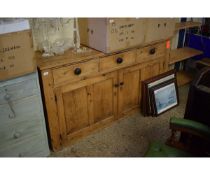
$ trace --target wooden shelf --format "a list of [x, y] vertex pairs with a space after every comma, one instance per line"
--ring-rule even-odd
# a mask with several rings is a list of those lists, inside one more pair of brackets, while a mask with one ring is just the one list
[[178, 71], [177, 74], [177, 83], [178, 87], [185, 85], [189, 83], [193, 80], [193, 75], [188, 72], [184, 71]]
[[182, 61], [191, 57], [199, 55], [203, 53], [202, 51], [187, 47], [182, 47], [184, 48], [180, 48], [173, 50], [170, 51], [169, 60], [169, 64], [173, 64], [177, 62]]
[[195, 63], [197, 64], [199, 64], [197, 63], [202, 64], [206, 66], [210, 66], [210, 58], [203, 58]]
[[203, 68], [208, 66], [209, 68], [210, 66], [210, 58], [204, 58], [195, 62], [196, 64], [196, 68], [199, 70]]
[[200, 22], [186, 21], [188, 22], [184, 22], [176, 23], [176, 27], [175, 25], [176, 30], [179, 30], [193, 27], [200, 27], [201, 25], [201, 23]]

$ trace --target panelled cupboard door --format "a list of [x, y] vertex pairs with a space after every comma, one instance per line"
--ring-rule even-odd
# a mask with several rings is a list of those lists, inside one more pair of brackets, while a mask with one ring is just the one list
[[116, 98], [117, 90], [114, 85], [117, 81], [117, 74], [116, 72], [110, 73], [99, 76], [78, 82], [68, 84], [64, 86], [55, 89], [55, 92], [57, 100], [57, 109], [58, 113], [59, 123], [61, 138], [61, 144], [68, 140], [68, 141], [77, 136], [85, 134], [94, 124], [97, 124], [109, 118], [114, 118], [116, 115]]
[[119, 88], [118, 105], [119, 117], [122, 117], [124, 113], [125, 113], [135, 108], [140, 105], [140, 85], [141, 69], [139, 65], [135, 66], [134, 66], [120, 70], [119, 73], [119, 84], [118, 82]]
[[103, 79], [100, 81], [92, 85], [93, 89], [92, 96], [93, 104], [93, 115], [94, 123], [96, 123], [105, 120], [114, 119], [117, 115], [117, 85], [116, 87], [117, 81], [117, 72], [113, 72], [104, 75], [105, 79]]
[[90, 90], [88, 82], [84, 83], [85, 82], [79, 82], [76, 84], [69, 84], [59, 88], [55, 90], [55, 92], [57, 100], [57, 109], [59, 121], [60, 134], [62, 141], [60, 142], [65, 142], [68, 138], [68, 136], [76, 132], [79, 132], [84, 129], [90, 126], [91, 120], [91, 116], [89, 107], [90, 95]]
[[154, 62], [150, 64], [145, 67], [144, 66], [141, 70], [141, 80], [143, 81], [157, 75], [161, 73], [161, 66], [162, 62], [158, 61], [156, 62]]

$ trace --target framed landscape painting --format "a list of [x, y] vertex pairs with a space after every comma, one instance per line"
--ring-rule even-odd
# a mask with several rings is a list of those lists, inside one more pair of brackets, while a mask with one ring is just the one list
[[152, 106], [155, 115], [159, 115], [168, 110], [178, 105], [179, 102], [178, 97], [178, 93], [176, 81], [169, 81], [162, 84], [155, 86], [154, 87], [150, 89], [150, 93], [152, 101]]
[[144, 116], [158, 116], [155, 113], [153, 106], [151, 97], [150, 93], [151, 89], [152, 89], [157, 86], [165, 83], [169, 81], [176, 81], [176, 72], [175, 70], [171, 70], [169, 71], [156, 76], [150, 78], [143, 81], [142, 82], [142, 102], [141, 106], [142, 112]]

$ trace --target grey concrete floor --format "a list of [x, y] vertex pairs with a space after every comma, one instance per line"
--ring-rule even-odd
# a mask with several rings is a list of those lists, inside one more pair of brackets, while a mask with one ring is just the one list
[[58, 152], [52, 152], [51, 155], [53, 157], [142, 157], [147, 150], [150, 142], [157, 140], [164, 143], [170, 135], [169, 122], [170, 117], [174, 116], [179, 117], [183, 117], [188, 93], [188, 86], [184, 86], [179, 89], [179, 96], [180, 104], [176, 107], [161, 115], [157, 117], [144, 117], [139, 113], [134, 114], [128, 117], [122, 119], [114, 123], [103, 129], [98, 130], [86, 137], [79, 140], [74, 144]]

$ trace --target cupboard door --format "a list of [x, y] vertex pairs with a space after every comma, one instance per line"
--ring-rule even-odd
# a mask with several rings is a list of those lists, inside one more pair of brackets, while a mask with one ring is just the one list
[[95, 124], [106, 123], [106, 120], [113, 120], [117, 114], [116, 110], [117, 110], [116, 104], [117, 106], [117, 90], [114, 85], [117, 83], [117, 72], [106, 74], [99, 76], [63, 86], [56, 89], [55, 92], [57, 100], [57, 107], [59, 122], [61, 140], [61, 144], [64, 144], [79, 136], [84, 135], [90, 130], [94, 130]]
[[66, 122], [67, 133], [71, 133], [82, 129], [88, 126], [89, 126], [88, 106], [88, 92], [87, 87], [83, 87], [63, 94], [63, 98], [64, 110]]
[[68, 136], [76, 132], [78, 132], [87, 127], [90, 125], [90, 117], [88, 101], [89, 99], [89, 90], [88, 85], [82, 85], [81, 87], [79, 82], [78, 84], [78, 88], [77, 86], [73, 87], [69, 86], [69, 90], [68, 87], [63, 87], [56, 90], [57, 104], [58, 116], [59, 118], [60, 134], [63, 140], [67, 139]]
[[115, 86], [117, 83], [117, 72], [112, 72], [114, 73], [109, 73], [104, 75], [105, 79], [96, 83], [92, 85], [93, 87], [93, 91], [92, 95], [93, 101], [93, 115], [94, 123], [100, 122], [110, 118], [114, 119], [116, 117], [117, 113], [117, 87]]
[[157, 75], [161, 73], [161, 63], [159, 60], [158, 62], [154, 62], [150, 64], [145, 67], [142, 68], [141, 73], [141, 81], [143, 81]]
[[119, 113], [119, 117], [122, 117], [124, 113], [125, 113], [131, 110], [140, 105], [139, 103], [140, 101], [140, 66], [134, 66], [132, 67], [120, 70], [119, 73], [119, 92], [118, 101], [119, 107], [118, 105]]

